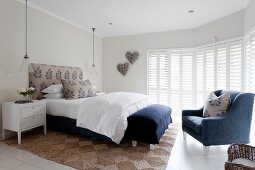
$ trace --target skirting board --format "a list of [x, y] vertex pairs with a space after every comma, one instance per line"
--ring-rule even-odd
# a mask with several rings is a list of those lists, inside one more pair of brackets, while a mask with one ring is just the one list
[[[5, 139], [12, 137], [17, 135], [17, 132], [9, 131], [10, 130], [5, 130]], [[2, 133], [0, 133], [0, 142], [2, 139]], [[34, 129], [31, 129], [24, 132], [32, 131]]]
[[[5, 131], [5, 138], [9, 138], [14, 136], [18, 134], [15, 132], [9, 131]], [[0, 133], [0, 140], [2, 140], [2, 133]]]

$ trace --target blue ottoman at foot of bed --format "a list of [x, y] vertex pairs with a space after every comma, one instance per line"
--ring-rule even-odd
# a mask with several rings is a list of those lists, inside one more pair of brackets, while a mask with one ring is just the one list
[[154, 104], [140, 110], [128, 117], [128, 127], [126, 131], [126, 134], [129, 140], [138, 141], [150, 144], [158, 144], [166, 129], [168, 129], [168, 125], [173, 122], [172, 121], [171, 114], [172, 110], [170, 107], [162, 105]]

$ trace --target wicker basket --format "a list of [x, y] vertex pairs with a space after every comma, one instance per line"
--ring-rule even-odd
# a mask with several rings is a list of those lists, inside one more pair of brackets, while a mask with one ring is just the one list
[[232, 144], [228, 149], [228, 162], [225, 163], [225, 170], [255, 170], [255, 168], [231, 162], [235, 159], [240, 158], [244, 158], [253, 161], [255, 161], [255, 147], [249, 146], [251, 145], [239, 144]]

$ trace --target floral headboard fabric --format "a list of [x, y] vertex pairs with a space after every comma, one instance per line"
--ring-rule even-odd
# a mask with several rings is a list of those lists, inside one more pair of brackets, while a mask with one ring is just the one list
[[32, 63], [31, 65], [34, 71], [35, 72], [29, 73], [29, 83], [30, 87], [35, 87], [35, 93], [33, 94], [33, 98], [36, 99], [41, 99], [44, 95], [40, 92], [44, 89], [54, 84], [61, 84], [61, 79], [72, 80], [83, 80], [83, 73], [81, 68], [76, 67], [58, 66], [54, 65], [38, 64]]

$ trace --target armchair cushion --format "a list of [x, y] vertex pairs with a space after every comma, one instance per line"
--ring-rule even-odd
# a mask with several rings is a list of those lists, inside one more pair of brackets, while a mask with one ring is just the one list
[[203, 118], [202, 117], [192, 116], [185, 116], [183, 117], [183, 121], [182, 123], [187, 127], [191, 129], [197, 133], [198, 134], [202, 133], [201, 132], [201, 123]]

